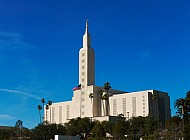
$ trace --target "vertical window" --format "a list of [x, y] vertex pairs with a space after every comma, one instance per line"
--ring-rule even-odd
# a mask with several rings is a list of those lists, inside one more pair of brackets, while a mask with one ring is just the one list
[[69, 119], [69, 110], [70, 106], [68, 104], [66, 107], [66, 119]]
[[55, 123], [55, 107], [52, 107], [52, 123]]
[[123, 98], [122, 100], [123, 112], [123, 113], [126, 118], [126, 98]]
[[116, 117], [117, 113], [117, 108], [116, 99], [113, 99], [113, 115], [115, 115]]
[[59, 106], [59, 123], [62, 123], [62, 106]]
[[132, 114], [135, 118], [136, 114], [136, 97], [132, 97]]

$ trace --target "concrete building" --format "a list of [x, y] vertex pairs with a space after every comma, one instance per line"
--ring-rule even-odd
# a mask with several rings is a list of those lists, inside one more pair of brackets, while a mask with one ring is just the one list
[[[54, 103], [48, 108], [50, 109], [45, 109], [44, 119], [51, 123], [56, 123], [63, 124], [69, 120], [73, 118], [80, 117], [93, 117], [93, 118], [101, 121], [106, 120], [110, 120], [113, 116], [117, 116], [122, 113], [126, 119], [130, 119], [132, 117], [142, 116], [146, 116], [151, 115], [157, 119], [164, 121], [171, 116], [170, 105], [170, 98], [167, 93], [155, 90], [149, 90], [133, 92], [127, 92], [118, 90], [110, 89], [108, 94], [101, 86], [95, 86], [95, 54], [94, 50], [91, 46], [91, 40], [90, 35], [88, 29], [88, 22], [87, 20], [86, 25], [85, 33], [83, 37], [83, 46], [79, 52], [79, 86], [73, 92], [73, 96], [71, 101], [60, 102], [58, 103]], [[103, 95], [107, 94], [109, 96], [108, 100], [102, 100], [100, 92], [102, 90]], [[89, 95], [92, 95], [93, 98], [89, 98]]]

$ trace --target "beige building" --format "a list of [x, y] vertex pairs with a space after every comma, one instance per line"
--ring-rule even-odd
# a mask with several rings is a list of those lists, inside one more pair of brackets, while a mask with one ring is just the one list
[[[95, 55], [94, 50], [91, 46], [91, 40], [90, 35], [88, 29], [88, 20], [86, 23], [86, 28], [85, 33], [83, 37], [83, 46], [79, 52], [79, 85], [78, 89], [73, 91], [73, 96], [71, 101], [60, 102], [58, 103], [53, 103], [48, 110], [45, 110], [44, 115], [46, 120], [51, 123], [56, 123], [63, 124], [69, 120], [73, 118], [80, 117], [93, 117], [93, 118], [101, 121], [106, 120], [110, 120], [115, 117], [112, 116], [117, 116], [122, 113], [126, 119], [130, 119], [132, 117], [153, 115], [152, 116], [163, 121], [167, 120], [171, 116], [170, 105], [170, 98], [167, 93], [154, 90], [149, 90], [133, 92], [128, 92], [117, 90], [110, 89], [108, 93], [109, 97], [107, 101], [101, 99], [100, 90], [103, 90], [103, 88], [95, 85]], [[90, 94], [93, 95], [93, 99], [89, 97]], [[103, 94], [107, 94], [104, 91]]]

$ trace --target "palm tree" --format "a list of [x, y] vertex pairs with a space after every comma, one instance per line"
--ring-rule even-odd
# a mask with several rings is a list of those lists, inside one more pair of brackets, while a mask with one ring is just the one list
[[52, 101], [48, 101], [48, 103], [50, 111], [50, 124], [51, 122], [51, 109]]
[[174, 107], [177, 108], [177, 112], [176, 113], [181, 116], [183, 117], [184, 126], [187, 122], [188, 120], [189, 122], [188, 118], [190, 113], [190, 92], [189, 90], [186, 94], [186, 97], [185, 98], [181, 98], [177, 99], [174, 103]]
[[190, 92], [189, 90], [186, 94], [186, 97], [184, 98], [180, 98], [176, 100], [175, 99], [174, 106], [176, 109], [177, 107], [177, 111], [176, 113], [180, 116], [182, 116], [183, 128], [184, 134], [185, 132], [185, 138], [186, 136], [186, 124], [190, 123], [189, 122], [190, 108]]
[[105, 116], [108, 116], [109, 114], [109, 95], [106, 93], [105, 92], [102, 96], [102, 99], [105, 103], [105, 113], [104, 111]]
[[89, 96], [90, 100], [91, 99], [92, 111], [92, 117], [94, 117], [94, 116], [93, 103], [92, 101], [93, 97], [93, 93], [90, 93]]
[[106, 111], [106, 115], [109, 115], [109, 109], [110, 111], [109, 106], [109, 93], [108, 95], [109, 89], [111, 89], [110, 83], [108, 82], [106, 82], [106, 84], [105, 82], [103, 87], [106, 91], [106, 94], [104, 94], [105, 105]]
[[190, 98], [190, 92], [189, 90], [186, 94], [186, 98]]
[[186, 98], [187, 106], [187, 117], [189, 123], [190, 120], [190, 92], [189, 90], [186, 94]]
[[45, 99], [43, 98], [42, 97], [41, 102], [43, 106], [42, 105], [43, 113], [43, 117], [42, 118], [44, 122], [44, 107]]
[[41, 105], [37, 105], [39, 106], [37, 107], [39, 111], [40, 122], [41, 124], [41, 112], [40, 111], [42, 110], [42, 106]]
[[19, 137], [22, 137], [22, 133], [23, 125], [23, 121], [19, 120], [18, 120], [15, 125], [15, 127], [19, 129], [18, 133]]
[[178, 113], [181, 117], [182, 115], [183, 123], [183, 128], [185, 126], [186, 122], [186, 117], [185, 117], [187, 113], [187, 100], [183, 98], [178, 98], [180, 99], [175, 100], [174, 105], [175, 109], [176, 107], [178, 111], [177, 110], [177, 115]]
[[104, 83], [104, 87], [102, 87], [106, 90], [107, 94], [110, 88], [111, 89], [110, 83], [109, 82], [105, 82], [107, 83]]
[[45, 108], [47, 111], [49, 109], [49, 105], [47, 104]]

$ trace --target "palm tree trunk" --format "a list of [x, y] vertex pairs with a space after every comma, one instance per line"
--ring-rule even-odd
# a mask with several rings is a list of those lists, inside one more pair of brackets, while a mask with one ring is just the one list
[[104, 104], [104, 100], [102, 100], [103, 111], [104, 115], [102, 116], [105, 116], [105, 109]]
[[183, 121], [182, 119], [183, 123], [183, 129], [184, 131], [185, 122], [185, 118], [184, 107], [182, 105], [182, 111]]
[[109, 112], [108, 114], [109, 111], [109, 107], [108, 109], [109, 103], [108, 99], [106, 99], [105, 102], [105, 115], [108, 116]]
[[41, 114], [40, 109], [39, 112], [40, 122], [41, 124]]
[[92, 97], [91, 99], [92, 111], [92, 117], [94, 117], [94, 113], [93, 104]]
[[43, 109], [43, 117], [42, 118], [44, 123], [44, 102], [42, 107]]
[[109, 98], [108, 99], [108, 117], [110, 114], [110, 109]]

